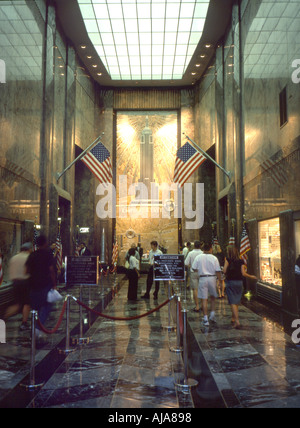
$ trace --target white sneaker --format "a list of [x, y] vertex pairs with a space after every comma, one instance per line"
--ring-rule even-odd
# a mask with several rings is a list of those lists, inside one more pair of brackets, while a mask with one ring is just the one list
[[208, 326], [210, 325], [208, 319], [203, 318], [203, 322], [202, 320], [203, 326], [209, 327]]
[[213, 323], [216, 323], [215, 315], [209, 317], [209, 321]]

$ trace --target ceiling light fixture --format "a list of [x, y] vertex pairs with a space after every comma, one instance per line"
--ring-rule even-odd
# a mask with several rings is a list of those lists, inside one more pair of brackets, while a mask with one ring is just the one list
[[211, 0], [178, 0], [174, 1], [164, 0], [155, 1], [151, 0], [128, 0], [121, 2], [117, 0], [77, 0], [89, 37], [112, 80], [131, 80], [135, 81], [146, 80], [181, 80], [186, 71], [202, 36], [209, 6]]

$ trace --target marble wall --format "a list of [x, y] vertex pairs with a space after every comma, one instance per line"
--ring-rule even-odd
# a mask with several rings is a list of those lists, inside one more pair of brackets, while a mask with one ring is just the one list
[[[0, 25], [1, 29], [0, 46], [0, 58], [5, 63], [6, 73], [6, 82], [0, 84], [0, 145], [1, 149], [0, 160], [0, 250], [4, 256], [4, 272], [7, 273], [7, 261], [18, 249], [22, 239], [22, 230], [25, 220], [33, 221], [39, 216], [40, 178], [39, 173], [40, 157], [40, 144], [42, 84], [42, 56], [44, 32], [44, 23], [39, 10], [34, 3], [28, 5], [23, 1], [13, 5], [3, 1], [0, 5]], [[14, 22], [8, 18], [11, 12], [14, 16]]]
[[[262, 218], [279, 215], [280, 212], [289, 209], [296, 211], [300, 210], [300, 205], [295, 184], [299, 179], [299, 170], [300, 128], [299, 113], [300, 105], [299, 84], [292, 83], [292, 64], [294, 60], [300, 57], [299, 40], [300, 35], [299, 16], [300, 9], [298, 3], [287, 1], [279, 3], [275, 2], [258, 1], [245, 3], [244, 15], [242, 19], [243, 37], [244, 75], [245, 137], [245, 175], [244, 179], [246, 203], [245, 210], [248, 218]], [[287, 120], [284, 124], [280, 124], [280, 105], [279, 98], [280, 94], [286, 87]]]
[[[50, 242], [55, 241], [58, 230], [58, 216], [62, 217], [61, 231], [64, 254], [73, 254], [77, 223], [82, 226], [89, 225], [93, 232], [95, 223], [95, 202], [87, 208], [83, 206], [77, 196], [77, 208], [75, 204], [75, 183], [80, 181], [80, 176], [75, 179], [75, 168], [70, 169], [57, 183], [56, 174], [62, 171], [75, 158], [75, 146], [85, 149], [100, 133], [100, 109], [99, 88], [85, 71], [77, 57], [73, 48], [66, 40], [57, 20], [55, 7], [49, 2], [40, 0], [36, 1], [3, 2], [0, 5], [0, 24], [1, 28], [0, 47], [0, 57], [6, 68], [6, 82], [0, 84], [0, 144], [1, 148], [0, 163], [0, 250], [4, 257], [4, 280], [7, 281], [7, 268], [9, 259], [19, 250], [21, 243], [33, 239], [33, 226], [35, 222], [41, 225], [41, 231], [48, 236]], [[95, 198], [96, 179], [88, 173], [88, 178], [80, 184]], [[81, 201], [86, 200], [84, 192]], [[94, 238], [90, 244], [94, 247]]]
[[[300, 58], [299, 41], [299, 28], [300, 6], [298, 2], [286, 1], [282, 2], [258, 0], [245, 0], [233, 4], [232, 20], [225, 36], [216, 49], [216, 56], [196, 90], [195, 126], [195, 134], [202, 145], [207, 150], [215, 144], [217, 161], [232, 174], [231, 184], [220, 170], [216, 170], [216, 178], [214, 202], [211, 192], [206, 192], [207, 219], [212, 219], [215, 210], [218, 226], [219, 241], [225, 246], [230, 235], [234, 234], [239, 245], [243, 223], [243, 214], [249, 222], [249, 236], [254, 248], [250, 255], [250, 267], [259, 276], [259, 247], [258, 225], [260, 220], [276, 217], [280, 217], [281, 231], [281, 249], [283, 269], [283, 299], [285, 309], [295, 312], [295, 291], [291, 285], [291, 271], [296, 254], [295, 245], [294, 223], [299, 217], [300, 209], [297, 183], [299, 182], [300, 106], [300, 95], [299, 86], [291, 76], [295, 70], [292, 65], [296, 58]], [[280, 105], [280, 94], [286, 92], [286, 120], [282, 122], [284, 103]], [[235, 219], [233, 232], [231, 219]], [[200, 170], [199, 181], [204, 176]]]

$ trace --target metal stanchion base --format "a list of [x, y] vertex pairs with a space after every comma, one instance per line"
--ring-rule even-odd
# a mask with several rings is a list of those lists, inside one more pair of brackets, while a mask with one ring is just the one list
[[73, 338], [72, 340], [72, 344], [75, 345], [83, 345], [88, 344], [90, 343], [90, 339], [89, 337], [87, 338], [76, 338], [78, 339]]
[[169, 332], [173, 332], [176, 331], [176, 327], [174, 326], [164, 326], [163, 328]]
[[170, 347], [170, 351], [174, 353], [178, 353], [178, 354], [182, 352], [183, 352], [183, 348], [181, 347]]
[[28, 391], [34, 391], [39, 389], [43, 387], [45, 383], [43, 382], [44, 383], [36, 384], [20, 384], [20, 386], [24, 388]]
[[58, 349], [59, 354], [69, 355], [70, 354], [76, 350], [75, 348], [73, 349]]
[[180, 389], [185, 390], [189, 390], [192, 388], [197, 386], [198, 385], [198, 381], [189, 378], [189, 379], [182, 378], [177, 382], [175, 382], [175, 386]]

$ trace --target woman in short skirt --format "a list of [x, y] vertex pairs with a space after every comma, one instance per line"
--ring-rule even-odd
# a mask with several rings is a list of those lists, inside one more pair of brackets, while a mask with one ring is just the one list
[[256, 280], [258, 279], [254, 276], [247, 274], [247, 268], [240, 256], [238, 249], [234, 246], [229, 246], [227, 250], [227, 257], [225, 261], [224, 272], [226, 279], [226, 292], [228, 299], [229, 304], [231, 305], [232, 315], [232, 319], [233, 327], [237, 329], [241, 329], [239, 318], [239, 305], [240, 305], [243, 292], [243, 277]]

